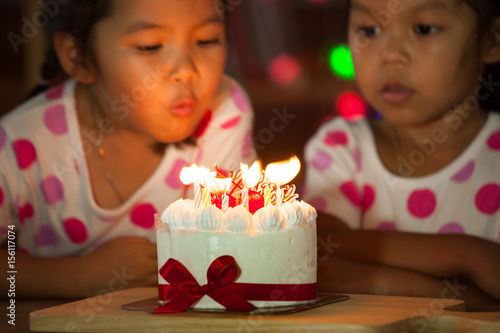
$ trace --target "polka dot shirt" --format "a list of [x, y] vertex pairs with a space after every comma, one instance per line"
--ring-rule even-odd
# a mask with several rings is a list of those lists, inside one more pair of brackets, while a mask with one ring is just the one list
[[121, 236], [143, 236], [155, 242], [154, 214], [162, 211], [171, 203], [181, 197], [192, 197], [192, 187], [187, 187], [180, 182], [179, 175], [182, 168], [194, 163], [213, 167], [216, 163], [221, 169], [232, 170], [239, 169], [241, 161], [250, 165], [257, 157], [251, 143], [253, 112], [245, 93], [235, 81], [226, 93], [226, 97], [217, 110], [207, 111], [193, 136], [197, 137], [197, 145], [180, 148], [169, 146], [158, 168], [130, 199], [117, 209], [104, 209], [98, 206], [93, 199], [85, 157], [88, 148], [82, 142], [75, 107], [75, 81], [69, 81], [63, 85], [38, 96], [24, 104], [0, 120], [0, 240], [5, 239], [7, 227], [13, 225], [17, 234], [16, 241], [20, 251], [38, 256], [53, 257], [85, 254], [111, 240]]
[[[500, 114], [493, 112], [488, 115], [487, 123], [473, 141], [460, 156], [444, 168], [429, 176], [403, 178], [389, 172], [384, 166], [377, 155], [373, 135], [366, 119], [349, 123], [341, 118], [335, 118], [325, 123], [307, 144], [305, 154], [307, 169], [303, 198], [318, 210], [338, 217], [352, 228], [397, 230], [413, 232], [470, 234], [500, 243], [500, 174], [497, 169], [500, 164]], [[431, 154], [438, 142], [428, 139], [403, 162], [404, 172], [409, 172]]]

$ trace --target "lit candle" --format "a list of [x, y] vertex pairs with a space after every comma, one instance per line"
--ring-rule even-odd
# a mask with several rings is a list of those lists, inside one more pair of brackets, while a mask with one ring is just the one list
[[297, 175], [300, 170], [300, 160], [296, 157], [292, 157], [289, 161], [272, 163], [267, 166], [265, 170], [265, 176], [267, 181], [276, 185], [276, 206], [281, 206], [283, 199], [283, 194], [281, 186], [291, 181]]
[[199, 167], [194, 164], [189, 167], [185, 167], [181, 170], [180, 177], [181, 182], [186, 185], [193, 183], [194, 187], [194, 195], [195, 207], [199, 208], [202, 206], [206, 207], [209, 203], [206, 202], [207, 198], [207, 193], [201, 189], [202, 184], [205, 187], [208, 182], [212, 181], [215, 177], [216, 172], [211, 172], [208, 168], [204, 167]]
[[276, 184], [276, 206], [279, 207], [282, 205], [283, 196], [283, 192], [279, 184]]
[[241, 163], [240, 167], [242, 174], [242, 179], [244, 187], [241, 191], [241, 205], [245, 208], [249, 208], [248, 190], [256, 186], [260, 179], [262, 171], [260, 161], [255, 161], [249, 169], [247, 164]]
[[194, 183], [194, 192], [195, 208], [200, 208], [202, 199], [201, 186], [199, 183]]
[[202, 190], [202, 207], [209, 207], [207, 206], [211, 205], [211, 198], [210, 193], [208, 189], [204, 187]]
[[268, 206], [270, 204], [271, 198], [271, 191], [269, 187], [270, 186], [266, 186], [264, 190], [264, 206]]
[[229, 196], [228, 196], [225, 191], [223, 195], [222, 196], [222, 200], [221, 209], [224, 213], [225, 212], [228, 210], [229, 206]]
[[244, 208], [248, 208], [248, 189], [246, 187], [241, 190], [241, 204]]

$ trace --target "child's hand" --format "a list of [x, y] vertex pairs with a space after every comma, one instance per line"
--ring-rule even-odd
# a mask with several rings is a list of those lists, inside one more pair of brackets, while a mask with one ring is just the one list
[[151, 286], [156, 286], [158, 280], [157, 253], [156, 244], [149, 242], [146, 238], [132, 237], [123, 237], [114, 240], [99, 248], [82, 258], [82, 286], [86, 286], [86, 292], [89, 296], [93, 296], [106, 292], [112, 292], [132, 287]]

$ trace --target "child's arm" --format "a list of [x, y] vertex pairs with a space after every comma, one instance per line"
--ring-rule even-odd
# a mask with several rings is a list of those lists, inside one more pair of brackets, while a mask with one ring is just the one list
[[346, 227], [344, 223], [333, 217], [321, 214], [318, 220], [318, 239], [323, 238], [323, 245], [329, 236], [329, 242], [337, 244], [333, 254], [360, 262], [399, 268], [442, 280], [460, 275], [468, 276], [472, 282], [491, 296], [500, 300], [500, 249], [500, 245], [476, 237], [461, 235], [434, 235], [386, 231], [352, 230]]
[[358, 261], [335, 255], [331, 255], [326, 260], [318, 262], [318, 290], [323, 291], [362, 294], [397, 295], [437, 298], [442, 300], [446, 305], [446, 299], [461, 299], [466, 301], [468, 307], [480, 310], [500, 310], [500, 302], [485, 293], [474, 285], [462, 281], [455, 277], [449, 279], [437, 278], [413, 271], [401, 268]]
[[[157, 272], [156, 245], [143, 238], [126, 237], [114, 240], [85, 256], [81, 257], [47, 258], [36, 257], [16, 252], [16, 297], [25, 298], [82, 298], [139, 286], [153, 286], [157, 284]], [[2, 290], [9, 290], [9, 282], [4, 278], [1, 283]], [[7, 250], [2, 249], [0, 255], [7, 259]], [[1, 292], [4, 297], [8, 292]]]

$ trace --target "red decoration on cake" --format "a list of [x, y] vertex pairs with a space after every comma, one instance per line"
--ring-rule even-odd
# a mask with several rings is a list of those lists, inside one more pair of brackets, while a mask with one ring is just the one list
[[295, 192], [295, 185], [289, 185], [281, 186], [292, 180], [300, 170], [300, 161], [295, 157], [288, 161], [269, 164], [263, 172], [260, 162], [255, 162], [250, 168], [245, 164], [241, 164], [241, 169], [236, 172], [228, 172], [215, 166], [215, 171], [211, 171], [207, 168], [194, 165], [183, 169], [180, 176], [182, 182], [187, 185], [193, 183], [195, 196], [195, 208], [207, 207], [209, 205], [214, 205], [223, 211], [241, 205], [248, 209], [251, 214], [268, 205], [280, 206], [285, 202], [293, 202], [298, 196]]
[[250, 189], [248, 193], [249, 211], [252, 215], [253, 214], [258, 210], [263, 207], [265, 203], [264, 200], [263, 196], [258, 192], [251, 190]]
[[207, 285], [200, 286], [191, 274], [181, 263], [174, 259], [170, 258], [160, 270], [160, 274], [173, 288], [169, 296], [169, 302], [157, 308], [153, 313], [176, 313], [185, 311], [205, 295], [210, 297], [231, 311], [242, 312], [248, 312], [254, 309], [253, 305], [236, 294], [228, 290], [226, 286], [232, 284], [237, 277], [238, 273], [237, 267], [234, 258], [230, 256], [221, 256], [212, 262], [207, 272]]
[[297, 284], [275, 284], [241, 283], [234, 282], [238, 274], [238, 267], [234, 257], [227, 255], [216, 258], [210, 265], [207, 272], [207, 285], [200, 286], [196, 280], [183, 264], [172, 258], [168, 259], [159, 271], [160, 274], [170, 285], [159, 284], [159, 300], [166, 303], [154, 310], [153, 314], [177, 313], [185, 311], [204, 296], [207, 295], [230, 311], [239, 312], [251, 312], [255, 307], [247, 301], [275, 301], [278, 293], [281, 299], [289, 301], [308, 301], [316, 298], [317, 283]]

